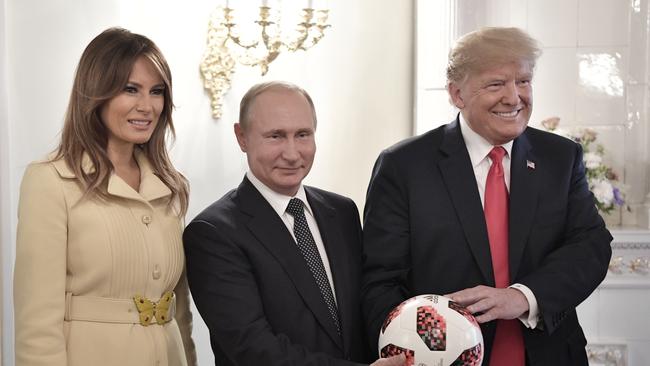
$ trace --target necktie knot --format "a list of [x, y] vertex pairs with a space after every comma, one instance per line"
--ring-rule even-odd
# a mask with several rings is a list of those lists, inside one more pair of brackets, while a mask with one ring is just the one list
[[504, 148], [500, 146], [496, 146], [488, 153], [488, 157], [492, 160], [493, 164], [496, 163], [501, 163], [503, 159], [507, 152]]
[[292, 198], [289, 202], [288, 207], [287, 205], [286, 211], [290, 214], [295, 217], [297, 215], [301, 213], [303, 213], [303, 202], [298, 198]]

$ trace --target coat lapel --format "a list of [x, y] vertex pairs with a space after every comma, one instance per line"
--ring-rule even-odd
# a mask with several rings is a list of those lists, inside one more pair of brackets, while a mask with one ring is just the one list
[[171, 195], [171, 191], [154, 172], [151, 164], [144, 153], [137, 147], [135, 151], [135, 156], [141, 171], [141, 179], [139, 193], [145, 200], [150, 201]]
[[[352, 309], [349, 309], [350, 304], [350, 300], [347, 296], [349, 283], [345, 280], [351, 277], [350, 270], [345, 253], [345, 245], [339, 225], [342, 225], [336, 218], [336, 212], [334, 208], [327, 204], [326, 200], [320, 195], [308, 187], [305, 187], [308, 201], [314, 213], [327, 254], [333, 280], [342, 334], [345, 345], [345, 349], [349, 349], [352, 340], [344, 337], [353, 333], [352, 332], [351, 324], [353, 324], [353, 319], [351, 319]], [[337, 343], [341, 349], [344, 349], [341, 342], [341, 338], [336, 331], [334, 324], [328, 316], [328, 323], [332, 326], [327, 328], [330, 335]]]
[[141, 178], [139, 192], [136, 191], [122, 179], [114, 173], [110, 176], [107, 189], [108, 193], [112, 195], [129, 199], [140, 201], [149, 205], [149, 202], [155, 199], [171, 195], [171, 191], [154, 173], [150, 163], [144, 153], [139, 148], [135, 148], [134, 154], [140, 170], [140, 176]]
[[341, 341], [319, 289], [308, 266], [290, 233], [282, 220], [268, 203], [247, 178], [244, 178], [237, 191], [243, 212], [250, 216], [247, 226], [251, 232], [282, 266], [295, 286], [305, 302], [320, 324], [335, 343], [342, 348]]
[[519, 267], [532, 225], [537, 206], [539, 189], [538, 169], [543, 169], [532, 152], [532, 148], [525, 132], [513, 142], [511, 165], [509, 243], [509, 261], [511, 282], [516, 281]]
[[[137, 192], [122, 179], [113, 173], [109, 178], [107, 192], [112, 195], [119, 197], [140, 201], [149, 205], [150, 201], [171, 195], [171, 190], [154, 173], [150, 163], [143, 151], [139, 148], [135, 148], [134, 155], [140, 169], [140, 173], [141, 179], [139, 192]], [[54, 162], [54, 165], [61, 177], [66, 178], [75, 178], [75, 174], [67, 165], [63, 159]], [[95, 168], [89, 156], [84, 153], [82, 157], [82, 168], [85, 173], [93, 173]]]
[[475, 176], [470, 159], [461, 134], [459, 120], [445, 127], [445, 133], [440, 149], [445, 157], [438, 162], [438, 167], [444, 180], [467, 241], [487, 285], [494, 286], [494, 279], [486, 225]]

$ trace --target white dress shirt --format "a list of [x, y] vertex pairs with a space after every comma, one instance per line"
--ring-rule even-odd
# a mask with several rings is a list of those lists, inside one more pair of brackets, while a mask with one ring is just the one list
[[282, 220], [296, 242], [296, 239], [293, 231], [294, 217], [285, 211], [291, 199], [295, 197], [301, 200], [304, 204], [306, 220], [317, 247], [319, 253], [336, 303], [336, 294], [328, 258], [320, 232], [312, 210], [307, 199], [303, 184], [302, 183], [294, 197], [284, 195], [276, 192], [271, 189], [254, 176], [250, 170], [245, 174], [249, 180], [267, 201]]
[[[461, 132], [467, 148], [475, 175], [482, 205], [484, 205], [485, 199], [485, 187], [488, 173], [492, 162], [488, 155], [494, 146], [477, 133], [470, 128], [462, 114], [459, 115]], [[509, 286], [518, 290], [523, 293], [527, 300], [529, 305], [529, 312], [521, 315], [519, 319], [526, 327], [535, 329], [538, 323], [539, 311], [536, 298], [532, 291], [525, 285], [516, 283]], [[513, 141], [510, 141], [502, 146], [507, 152], [502, 161], [506, 186], [509, 192], [510, 187], [511, 155]]]

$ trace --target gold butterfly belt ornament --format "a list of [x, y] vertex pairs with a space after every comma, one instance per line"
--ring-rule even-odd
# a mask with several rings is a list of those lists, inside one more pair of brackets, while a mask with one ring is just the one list
[[142, 296], [138, 295], [133, 297], [136, 307], [139, 313], [139, 318], [141, 326], [147, 326], [153, 323], [154, 316], [156, 320], [156, 323], [162, 325], [171, 320], [169, 314], [169, 308], [175, 294], [171, 291], [166, 291], [158, 302], [154, 302]]

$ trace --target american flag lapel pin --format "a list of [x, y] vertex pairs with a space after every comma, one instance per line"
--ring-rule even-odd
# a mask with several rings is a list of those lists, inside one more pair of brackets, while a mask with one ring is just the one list
[[535, 163], [533, 161], [527, 160], [526, 162], [527, 168], [531, 169], [532, 170], [536, 169], [535, 168]]

